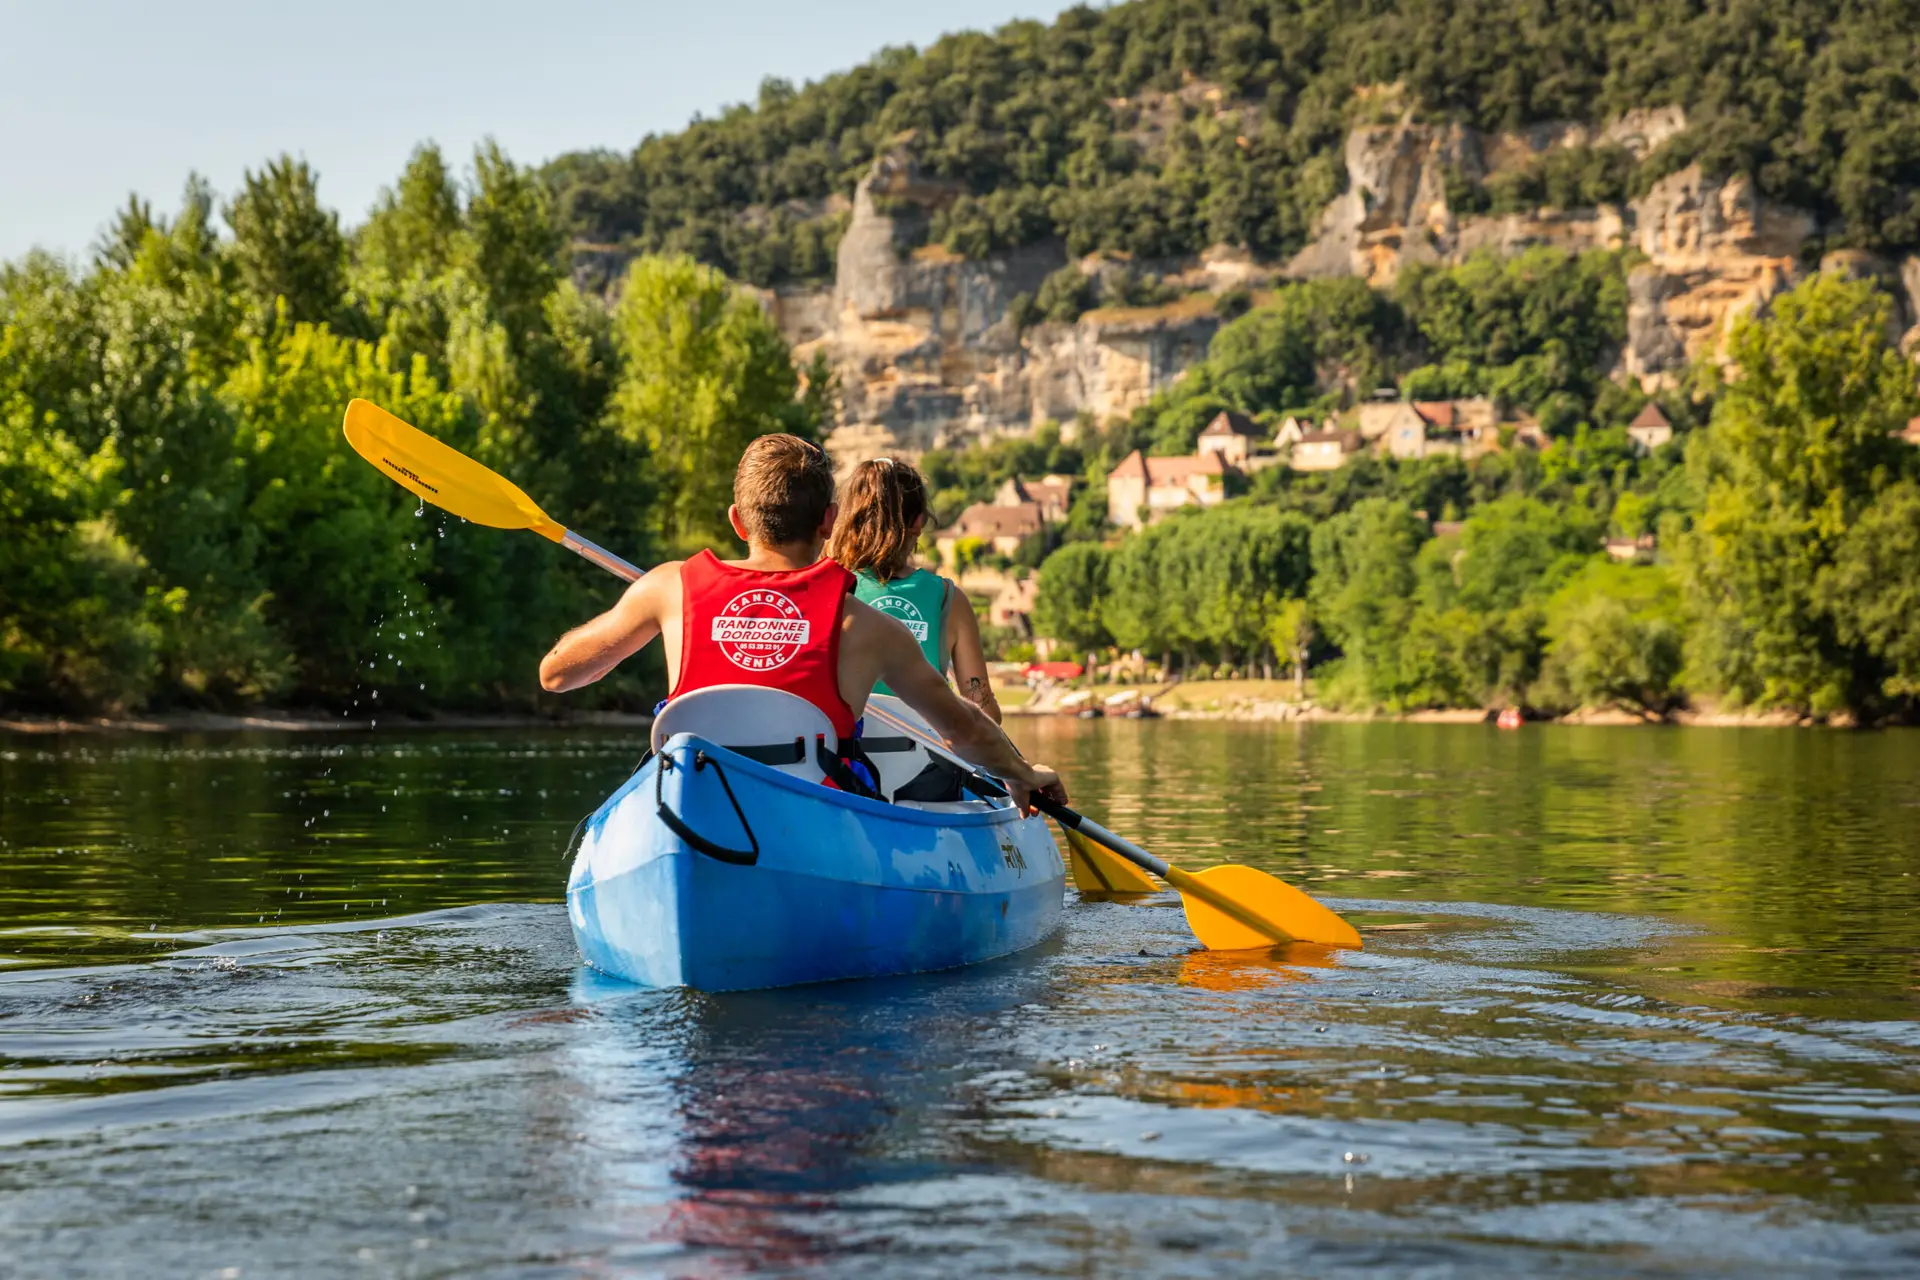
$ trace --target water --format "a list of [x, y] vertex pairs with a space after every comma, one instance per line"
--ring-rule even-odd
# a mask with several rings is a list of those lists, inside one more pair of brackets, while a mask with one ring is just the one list
[[1135, 1275], [1905, 1275], [1920, 1269], [1920, 1029], [1911, 923], [1920, 904], [1920, 735], [1381, 725], [1274, 726], [1048, 722], [1017, 727], [1027, 748], [1068, 772], [1082, 806], [1177, 861], [1247, 860], [1308, 886], [1363, 925], [1365, 952], [1196, 953], [1172, 902], [1071, 902], [1064, 933], [1027, 955], [953, 974], [723, 996], [638, 991], [581, 970], [558, 899], [571, 827], [633, 764], [626, 735], [563, 733], [0, 740], [0, 1274], [41, 1275]]

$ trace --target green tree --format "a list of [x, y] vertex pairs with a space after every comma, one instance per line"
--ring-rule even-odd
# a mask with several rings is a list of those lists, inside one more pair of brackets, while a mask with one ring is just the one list
[[248, 169], [243, 176], [243, 189], [230, 206], [227, 217], [233, 233], [232, 254], [258, 326], [270, 325], [281, 302], [291, 322], [329, 322], [336, 319], [346, 290], [346, 245], [335, 213], [320, 205], [316, 174], [307, 163], [282, 154], [257, 174]]
[[1414, 612], [1415, 561], [1431, 530], [1406, 504], [1371, 497], [1314, 528], [1311, 541], [1314, 575], [1309, 598], [1327, 636], [1343, 650], [1343, 681], [1368, 702], [1393, 708], [1408, 706], [1421, 684], [1403, 661], [1402, 647]]
[[1267, 625], [1267, 636], [1275, 651], [1291, 669], [1296, 700], [1304, 700], [1306, 690], [1306, 674], [1317, 632], [1314, 614], [1310, 603], [1305, 597], [1292, 597], [1281, 602], [1269, 617]]
[[1036, 634], [1057, 640], [1076, 652], [1087, 652], [1113, 642], [1102, 616], [1102, 607], [1108, 592], [1108, 550], [1094, 543], [1082, 542], [1066, 545], [1050, 555], [1040, 567], [1033, 622]]
[[1546, 605], [1546, 661], [1532, 701], [1557, 708], [1610, 707], [1647, 715], [1662, 715], [1680, 702], [1686, 623], [1678, 581], [1668, 566], [1638, 566], [1596, 558], [1553, 595]]
[[1718, 403], [1693, 467], [1705, 502], [1682, 559], [1696, 616], [1690, 665], [1698, 682], [1739, 702], [1824, 713], [1871, 707], [1881, 691], [1878, 663], [1857, 627], [1842, 631], [1818, 587], [1855, 522], [1905, 463], [1904, 447], [1892, 434], [1918, 410], [1911, 368], [1887, 342], [1888, 300], [1869, 284], [1828, 275], [1815, 278], [1779, 300], [1769, 318], [1741, 322], [1731, 335], [1729, 353], [1739, 372]]
[[1890, 700], [1903, 700], [1910, 705], [1920, 697], [1920, 484], [1905, 479], [1885, 490], [1863, 511], [1836, 547], [1833, 561], [1816, 586], [1816, 598], [1832, 618], [1839, 642], [1874, 655], [1882, 677], [1881, 693]]
[[718, 272], [683, 258], [640, 258], [629, 271], [616, 314], [615, 333], [625, 368], [611, 406], [617, 430], [648, 449], [661, 486], [659, 534], [667, 546], [679, 552], [728, 543], [732, 536], [726, 521], [735, 464], [747, 444], [758, 435], [781, 430], [817, 439], [817, 406], [799, 397], [799, 379], [780, 333], [753, 299], [737, 292]]

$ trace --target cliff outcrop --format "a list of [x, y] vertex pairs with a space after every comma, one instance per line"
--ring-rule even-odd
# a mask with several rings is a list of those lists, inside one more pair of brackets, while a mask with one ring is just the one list
[[[856, 189], [850, 223], [840, 243], [832, 288], [775, 291], [765, 297], [768, 308], [803, 358], [825, 349], [840, 379], [842, 415], [830, 444], [843, 462], [896, 449], [914, 452], [1027, 429], [1053, 418], [1067, 423], [1083, 412], [1100, 420], [1132, 411], [1201, 357], [1218, 324], [1208, 295], [1198, 294], [1158, 308], [1093, 309], [1071, 324], [1042, 323], [1020, 328], [1009, 314], [1017, 296], [1035, 296], [1048, 276], [1069, 263], [1058, 240], [969, 259], [924, 242], [928, 219], [955, 190], [921, 176], [908, 155], [883, 156]], [[1089, 275], [1099, 274], [1101, 263], [1081, 264]]]

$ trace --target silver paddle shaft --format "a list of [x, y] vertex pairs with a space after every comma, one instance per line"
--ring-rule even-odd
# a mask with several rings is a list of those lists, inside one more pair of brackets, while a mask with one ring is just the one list
[[592, 542], [569, 530], [562, 533], [561, 545], [611, 573], [628, 581], [636, 581], [643, 576], [643, 570]]

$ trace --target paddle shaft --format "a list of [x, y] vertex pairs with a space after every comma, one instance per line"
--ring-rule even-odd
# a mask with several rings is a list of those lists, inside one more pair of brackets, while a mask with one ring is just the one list
[[560, 545], [574, 552], [595, 565], [629, 582], [636, 581], [643, 576], [644, 571], [607, 550], [569, 530], [564, 530], [559, 541]]
[[1238, 922], [1279, 942], [1294, 941], [1293, 935], [1229, 896], [1220, 893], [1194, 875], [1174, 866], [1062, 804], [1036, 791], [1031, 798], [1036, 808], [1067, 827], [1085, 836], [1139, 867], [1161, 878], [1181, 893], [1192, 895]]

